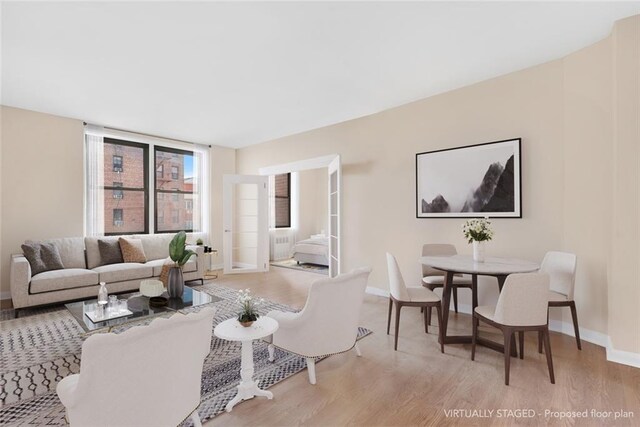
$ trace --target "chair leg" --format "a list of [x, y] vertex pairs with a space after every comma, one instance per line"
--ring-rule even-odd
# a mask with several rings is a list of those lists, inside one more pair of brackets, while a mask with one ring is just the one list
[[308, 370], [309, 382], [313, 385], [317, 384], [316, 383], [315, 361], [315, 359], [311, 358], [306, 358], [307, 368]]
[[425, 333], [429, 334], [428, 333], [429, 331], [428, 328], [428, 319], [427, 312], [428, 311], [424, 310], [424, 307], [421, 308], [423, 308], [424, 312], [424, 321]]
[[471, 356], [471, 360], [474, 361], [475, 359], [476, 344], [478, 331], [479, 321], [478, 317], [474, 315], [472, 317], [472, 341]]
[[389, 299], [388, 318], [387, 331], [387, 335], [389, 335], [390, 328], [390, 324], [392, 312], [393, 301], [390, 297]]
[[443, 319], [442, 308], [440, 302], [436, 307], [438, 322], [439, 338], [441, 349], [441, 353], [444, 353], [444, 331], [442, 326], [443, 324]]
[[581, 342], [578, 323], [576, 306], [574, 301], [571, 301], [570, 304], [571, 313], [573, 322], [574, 330], [576, 340], [578, 349], [581, 350]]
[[269, 362], [274, 362], [275, 359], [274, 356], [275, 349], [273, 344], [269, 344], [267, 348], [268, 350], [269, 357], [268, 358]]
[[510, 353], [513, 332], [510, 328], [506, 328], [503, 332], [504, 336], [504, 347], [505, 369], [505, 385], [509, 385], [510, 363], [511, 356]]
[[543, 333], [544, 332], [540, 331], [538, 333], [538, 353], [542, 354], [543, 350]]
[[357, 341], [354, 346], [354, 348], [358, 357], [362, 357], [362, 353], [359, 347]]
[[519, 331], [518, 333], [519, 343], [519, 355], [520, 359], [523, 359], [524, 357], [524, 333], [523, 331]]
[[453, 288], [453, 293], [454, 309], [455, 313], [458, 313], [458, 288], [456, 287]]
[[432, 309], [430, 306], [426, 308], [427, 324], [430, 325], [431, 325], [431, 319]]
[[194, 427], [202, 427], [201, 419], [200, 418], [197, 410], [193, 412], [190, 417], [193, 423]]
[[394, 350], [398, 351], [397, 350], [399, 332], [400, 314], [402, 305], [398, 303], [396, 303], [395, 328], [395, 335]]
[[551, 383], [555, 385], [555, 379], [554, 374], [552, 357], [550, 345], [549, 331], [547, 327], [543, 333], [544, 337], [545, 351], [547, 361]]

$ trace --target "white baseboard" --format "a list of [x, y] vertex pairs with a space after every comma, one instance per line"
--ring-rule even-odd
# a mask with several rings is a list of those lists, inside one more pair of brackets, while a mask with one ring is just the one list
[[619, 350], [615, 350], [609, 337], [608, 342], [606, 348], [606, 354], [607, 360], [613, 362], [630, 366], [640, 368], [640, 354], [636, 353]]
[[[609, 336], [603, 333], [580, 327], [580, 334], [581, 340], [589, 342], [600, 346], [606, 348], [606, 357], [607, 361], [618, 363], [634, 367], [640, 368], [640, 354], [636, 353], [618, 350], [614, 349]], [[558, 332], [575, 338], [573, 323], [555, 320], [550, 320], [549, 327], [550, 331]], [[389, 292], [379, 288], [367, 286], [366, 293], [373, 295], [389, 298]], [[467, 304], [458, 304], [458, 312], [466, 314], [471, 314], [471, 306]]]

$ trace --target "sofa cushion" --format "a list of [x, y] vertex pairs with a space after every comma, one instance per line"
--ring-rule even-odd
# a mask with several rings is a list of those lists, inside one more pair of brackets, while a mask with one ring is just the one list
[[86, 250], [87, 268], [92, 269], [101, 265], [100, 251], [99, 250], [98, 240], [106, 241], [110, 243], [114, 242], [118, 243], [118, 236], [111, 236], [107, 237], [84, 237], [84, 243]]
[[[85, 269], [87, 268], [85, 260], [84, 243], [84, 239], [81, 237], [72, 237], [68, 238], [49, 239], [41, 241], [44, 243], [51, 243], [57, 247], [63, 264], [65, 268], [72, 268]], [[34, 240], [27, 240], [26, 243], [30, 243]]]
[[32, 277], [30, 285], [30, 291], [32, 294], [53, 291], [96, 285], [99, 283], [99, 274], [91, 270], [72, 268], [48, 271], [40, 273]]
[[130, 280], [149, 278], [153, 276], [153, 267], [144, 264], [136, 263], [119, 263], [96, 267], [92, 270], [99, 274], [99, 280], [109, 283]]
[[175, 234], [169, 233], [167, 234], [139, 235], [132, 236], [141, 240], [147, 260], [154, 260], [167, 258], [169, 255], [169, 245]]
[[[161, 276], [162, 270], [164, 265], [168, 265], [168, 267], [172, 267], [175, 263], [169, 258], [148, 261], [145, 265], [153, 267], [153, 276], [157, 277]], [[196, 258], [194, 255], [183, 267], [183, 272], [192, 272], [197, 270]]]
[[142, 241], [140, 239], [119, 237], [119, 242], [123, 257], [125, 263], [147, 263], [147, 258], [142, 245]]
[[100, 265], [106, 265], [119, 263], [123, 263], [124, 261], [119, 242], [114, 240], [98, 239], [98, 247], [100, 255]]
[[31, 267], [32, 274], [35, 275], [46, 271], [63, 269], [64, 267], [57, 247], [51, 243], [37, 242], [31, 242], [21, 245], [24, 255], [27, 259]]
[[162, 269], [162, 268], [165, 263], [169, 263], [173, 264], [173, 262], [168, 258], [164, 258], [166, 259], [158, 259], [149, 261], [144, 265], [151, 266], [153, 269], [153, 276], [156, 277], [160, 276]]

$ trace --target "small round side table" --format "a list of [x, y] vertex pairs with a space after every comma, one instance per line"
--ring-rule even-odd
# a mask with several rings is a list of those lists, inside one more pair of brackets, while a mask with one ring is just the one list
[[254, 370], [253, 355], [253, 340], [263, 338], [272, 334], [277, 330], [279, 326], [277, 320], [264, 316], [255, 321], [250, 327], [243, 327], [235, 318], [226, 320], [217, 325], [214, 329], [214, 335], [219, 338], [229, 341], [238, 341], [242, 342], [241, 362], [241, 383], [237, 386], [238, 390], [237, 394], [226, 406], [226, 411], [230, 412], [235, 405], [241, 401], [250, 399], [256, 396], [266, 397], [272, 400], [273, 394], [269, 391], [260, 389], [257, 384], [253, 379]]

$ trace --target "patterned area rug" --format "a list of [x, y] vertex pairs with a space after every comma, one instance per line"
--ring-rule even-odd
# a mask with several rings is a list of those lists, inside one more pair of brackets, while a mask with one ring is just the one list
[[272, 261], [271, 265], [279, 267], [287, 268], [304, 271], [327, 275], [329, 274], [329, 270], [328, 266], [324, 266], [320, 265], [304, 263], [298, 264], [295, 259], [286, 259], [288, 260], [276, 261]]
[[[64, 407], [60, 402], [55, 391], [57, 383], [68, 374], [79, 373], [82, 343], [87, 336], [63, 306], [38, 311], [31, 315], [12, 320], [11, 310], [0, 310], [0, 404], [0, 426], [66, 425]], [[202, 379], [202, 397], [199, 413], [203, 422], [224, 411], [225, 404], [236, 395], [236, 387], [240, 380], [241, 343], [221, 340], [213, 336], [210, 355], [205, 360]], [[275, 362], [269, 362], [266, 342], [254, 341], [255, 378], [261, 388], [267, 388], [304, 369], [306, 365], [302, 357], [276, 349]], [[206, 284], [197, 288], [221, 299], [210, 304], [217, 309], [213, 325], [236, 315], [237, 310], [237, 291], [212, 284]], [[274, 309], [285, 311], [293, 311], [290, 307], [270, 301], [265, 301], [264, 312]], [[119, 333], [133, 326], [148, 324], [152, 319], [142, 321], [121, 326], [113, 332]], [[372, 331], [359, 327], [358, 339], [368, 336]]]

